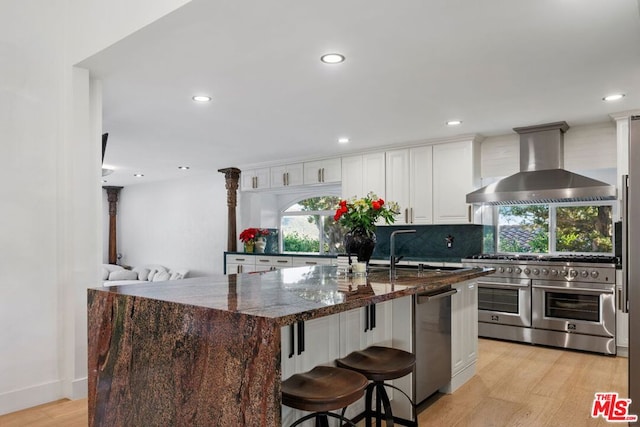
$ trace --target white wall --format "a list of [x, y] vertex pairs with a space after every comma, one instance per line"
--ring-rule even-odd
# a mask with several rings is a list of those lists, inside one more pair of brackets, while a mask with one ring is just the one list
[[[121, 191], [118, 206], [118, 252], [122, 253], [121, 264], [136, 266], [148, 264], [160, 264], [172, 268], [189, 268], [189, 277], [203, 276], [223, 273], [223, 253], [226, 249], [227, 239], [227, 203], [224, 174], [216, 173], [199, 175], [176, 180], [146, 184], [140, 184], [124, 187]], [[103, 211], [107, 215], [107, 204]]]
[[[616, 125], [612, 122], [570, 127], [564, 138], [564, 168], [579, 173], [586, 171], [602, 169], [616, 169]], [[488, 137], [481, 142], [481, 174], [483, 179], [507, 176], [519, 172], [520, 167], [519, 160], [519, 134], [512, 134]]]
[[74, 69], [72, 65], [186, 2], [182, 0], [130, 0], [104, 1], [67, 0], [52, 2], [45, 0], [24, 0], [12, 2], [0, 2], [0, 125], [5, 162], [0, 171], [2, 209], [0, 267], [0, 343], [0, 415], [64, 397], [76, 398], [86, 396], [86, 288], [98, 282], [101, 255], [100, 138], [99, 84], [92, 84], [85, 70]]

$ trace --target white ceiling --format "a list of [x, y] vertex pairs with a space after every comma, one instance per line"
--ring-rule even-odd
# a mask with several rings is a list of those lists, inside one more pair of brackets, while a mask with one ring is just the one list
[[[485, 136], [510, 133], [513, 127], [565, 120], [572, 126], [609, 120], [609, 114], [640, 107], [640, 17], [637, 0], [327, 0], [314, 2], [295, 0], [194, 0], [182, 8], [81, 63], [103, 83], [103, 128], [110, 134], [104, 164], [115, 169], [106, 185], [123, 185], [167, 179], [232, 166], [339, 155], [369, 148], [477, 133]], [[347, 57], [343, 64], [325, 65], [318, 58], [327, 52], [340, 52]], [[603, 95], [623, 91], [627, 96], [614, 103], [602, 102]], [[209, 94], [214, 100], [202, 106], [190, 100], [194, 94]], [[462, 126], [447, 127], [446, 120], [462, 119]], [[341, 146], [336, 139], [347, 135], [352, 142]], [[180, 165], [191, 166], [190, 172], [178, 171]], [[143, 173], [145, 178], [133, 178], [135, 172]]]

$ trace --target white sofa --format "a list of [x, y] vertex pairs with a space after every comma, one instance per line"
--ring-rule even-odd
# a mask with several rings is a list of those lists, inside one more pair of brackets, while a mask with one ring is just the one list
[[185, 278], [189, 271], [185, 269], [170, 269], [161, 265], [154, 264], [137, 267], [130, 270], [126, 269], [121, 266], [112, 264], [103, 264], [102, 273], [103, 286], [115, 286], [151, 282], [155, 282], [173, 280], [177, 280]]

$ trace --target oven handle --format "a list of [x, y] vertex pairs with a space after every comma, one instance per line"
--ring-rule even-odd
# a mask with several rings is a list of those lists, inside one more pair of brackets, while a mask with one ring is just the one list
[[527, 288], [530, 286], [527, 284], [508, 284], [504, 283], [490, 282], [478, 281], [477, 283], [478, 287], [482, 287], [499, 288], [503, 289], [520, 288]]
[[554, 291], [559, 292], [564, 292], [575, 293], [579, 292], [581, 293], [604, 294], [612, 294], [616, 291], [613, 289], [595, 289], [585, 288], [569, 287], [571, 288], [564, 287], [560, 287], [537, 285], [533, 285], [533, 289], [541, 289]]

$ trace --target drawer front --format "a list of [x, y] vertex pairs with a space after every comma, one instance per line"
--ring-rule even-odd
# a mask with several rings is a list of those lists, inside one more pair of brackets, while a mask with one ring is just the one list
[[261, 266], [278, 267], [288, 267], [292, 266], [292, 257], [272, 256], [257, 256], [255, 261], [256, 267], [260, 268]]
[[311, 257], [307, 258], [301, 257], [293, 257], [293, 266], [303, 266], [326, 265], [333, 265], [335, 260], [330, 258]]

